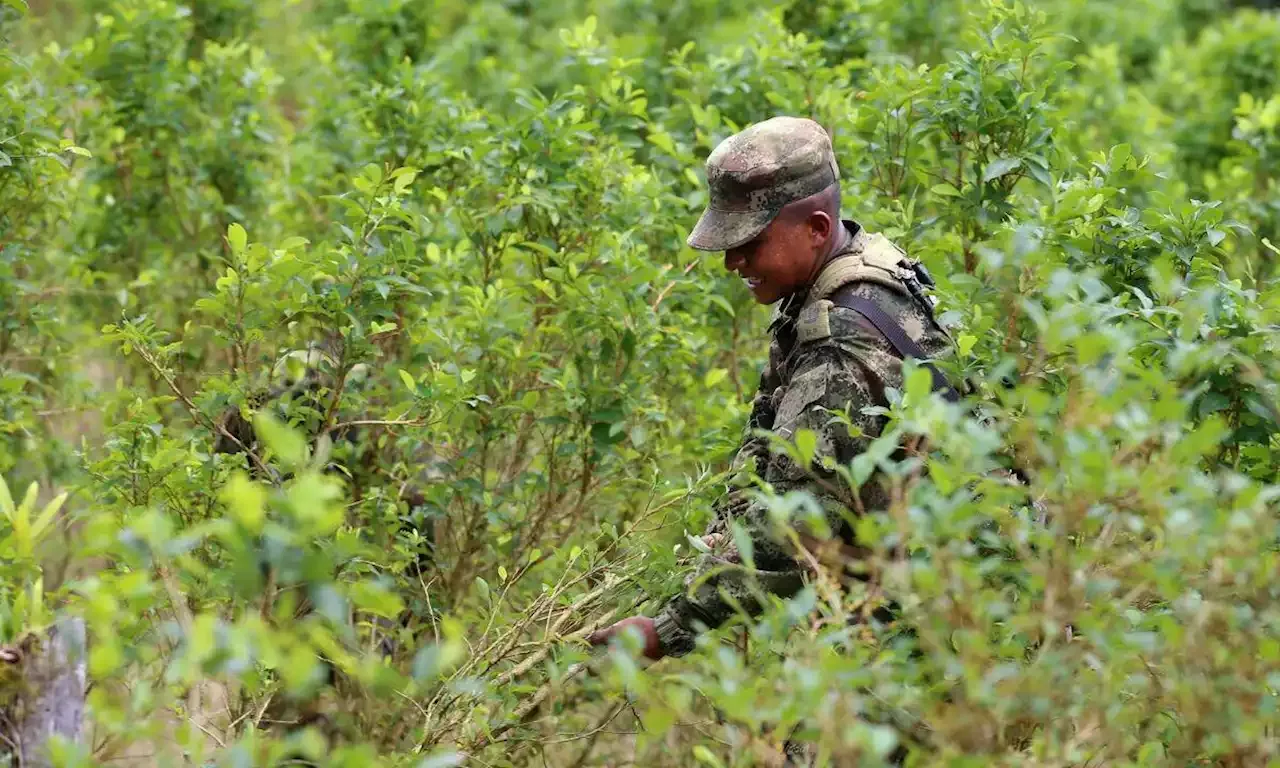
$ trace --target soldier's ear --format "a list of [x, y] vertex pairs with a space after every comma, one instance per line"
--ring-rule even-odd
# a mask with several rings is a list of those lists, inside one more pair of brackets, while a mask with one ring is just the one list
[[820, 247], [826, 243], [832, 232], [834, 224], [833, 218], [826, 211], [812, 211], [805, 220], [814, 247]]

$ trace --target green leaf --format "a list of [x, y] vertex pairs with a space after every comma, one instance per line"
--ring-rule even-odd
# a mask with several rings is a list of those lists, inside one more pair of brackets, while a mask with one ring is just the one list
[[403, 610], [404, 604], [400, 597], [374, 582], [358, 582], [351, 587], [349, 596], [353, 604], [360, 610], [387, 618], [396, 618]]
[[31, 534], [33, 538], [38, 540], [53, 521], [54, 517], [61, 508], [69, 495], [65, 492], [60, 494], [47, 504], [33, 524]]
[[125, 661], [124, 655], [120, 645], [120, 639], [110, 635], [98, 638], [89, 650], [88, 665], [89, 673], [96, 677], [106, 677], [119, 668]]
[[10, 7], [15, 9], [21, 14], [25, 15], [29, 12], [29, 8], [25, 0], [0, 0]]
[[705, 745], [698, 745], [693, 748], [693, 756], [699, 763], [717, 768], [722, 768], [723, 764]]
[[1138, 750], [1137, 761], [1139, 765], [1157, 765], [1163, 762], [1165, 755], [1165, 748], [1163, 744], [1157, 741], [1151, 741], [1146, 743]]
[[12, 518], [15, 508], [13, 500], [8, 486], [3, 477], [0, 477], [0, 510], [6, 518]]
[[1131, 156], [1131, 146], [1125, 142], [1112, 147], [1110, 155], [1110, 165], [1113, 170], [1123, 169], [1125, 165]]
[[949, 495], [956, 488], [955, 476], [945, 464], [931, 459], [928, 463], [929, 469], [929, 476], [934, 482], [940, 492], [944, 495]]
[[740, 520], [730, 520], [730, 530], [737, 552], [742, 563], [751, 568], [755, 568], [754, 553], [754, 542], [745, 525]]
[[643, 447], [647, 441], [648, 437], [648, 430], [644, 424], [636, 424], [629, 430], [629, 435], [632, 445], [638, 448]]
[[984, 170], [983, 177], [983, 182], [989, 182], [1000, 178], [1021, 166], [1022, 162], [1021, 158], [1011, 157], [1004, 157], [995, 160], [988, 164]]
[[907, 375], [904, 390], [905, 398], [913, 404], [919, 404], [929, 397], [932, 387], [932, 377], [928, 369], [922, 366], [915, 366]]
[[794, 440], [802, 462], [806, 467], [812, 462], [816, 451], [817, 441], [817, 435], [813, 430], [805, 429], [796, 430]]
[[11, 517], [14, 534], [20, 543], [20, 547], [22, 555], [31, 555], [34, 544], [31, 528], [31, 514], [38, 496], [38, 485], [34, 480], [28, 487], [22, 501], [18, 504]]
[[710, 294], [708, 298], [712, 303], [724, 310], [725, 314], [732, 318], [736, 315], [736, 314], [732, 306], [726, 298], [718, 294]]
[[401, 194], [413, 183], [418, 173], [416, 169], [412, 169], [402, 168], [393, 173], [394, 183], [393, 185], [395, 193]]
[[716, 368], [710, 370], [704, 375], [703, 386], [708, 389], [712, 388], [727, 377], [728, 371], [722, 368]]
[[232, 223], [228, 228], [226, 238], [233, 254], [238, 255], [244, 252], [247, 242], [247, 234], [243, 227], [237, 223]]
[[253, 534], [261, 531], [265, 515], [265, 507], [267, 496], [265, 489], [260, 485], [251, 481], [243, 472], [236, 472], [231, 477], [221, 494], [221, 498], [228, 508], [233, 518]]
[[1210, 414], [1225, 410], [1231, 406], [1231, 402], [1229, 398], [1222, 394], [1217, 392], [1209, 392], [1202, 397], [1197, 408], [1198, 415], [1202, 418]]
[[957, 339], [957, 349], [959, 356], [964, 357], [969, 356], [977, 340], [975, 336], [967, 334], [962, 334]]
[[664, 131], [659, 130], [651, 132], [647, 135], [647, 140], [659, 148], [667, 155], [676, 156], [678, 153], [672, 137]]
[[275, 454], [287, 467], [298, 467], [305, 462], [307, 449], [306, 442], [300, 433], [284, 424], [266, 410], [259, 410], [254, 416], [254, 425], [255, 433], [273, 454]]
[[941, 196], [952, 197], [958, 196], [962, 193], [956, 187], [949, 183], [940, 183], [931, 187], [929, 191], [933, 194]]
[[621, 442], [625, 439], [624, 425], [620, 422], [595, 422], [591, 428], [591, 435], [594, 444], [601, 448], [606, 448]]
[[412, 393], [416, 393], [417, 387], [417, 383], [412, 375], [403, 369], [399, 369], [398, 374], [405, 387]]
[[298, 475], [289, 486], [287, 492], [291, 512], [300, 529], [308, 536], [327, 536], [334, 532], [344, 521], [345, 508], [339, 502], [343, 493], [336, 480], [309, 470]]

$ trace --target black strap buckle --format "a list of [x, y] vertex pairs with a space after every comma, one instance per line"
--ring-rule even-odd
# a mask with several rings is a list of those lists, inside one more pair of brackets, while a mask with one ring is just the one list
[[929, 288], [935, 288], [936, 284], [930, 273], [923, 263], [918, 260], [910, 260], [909, 265], [918, 280], [924, 285]]

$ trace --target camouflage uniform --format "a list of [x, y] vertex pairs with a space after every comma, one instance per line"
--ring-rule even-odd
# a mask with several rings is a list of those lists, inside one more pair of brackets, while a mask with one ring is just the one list
[[[901, 360], [888, 340], [861, 313], [833, 303], [831, 297], [850, 293], [870, 299], [891, 316], [931, 358], [951, 348], [950, 338], [934, 319], [931, 304], [904, 254], [880, 235], [868, 234], [852, 221], [843, 222], [852, 236], [846, 246], [828, 260], [811, 287], [777, 303], [770, 327], [770, 354], [754, 398], [746, 434], [733, 462], [736, 469], [754, 464], [756, 473], [779, 494], [807, 490], [822, 507], [831, 529], [852, 545], [847, 519], [855, 504], [843, 480], [820, 465], [825, 460], [846, 466], [882, 430], [884, 418], [863, 414], [863, 407], [885, 404], [885, 389], [902, 387]], [[793, 557], [789, 548], [771, 535], [766, 506], [751, 499], [746, 488], [734, 488], [719, 503], [708, 533], [726, 533], [728, 520], [742, 522], [753, 543], [754, 569], [714, 552], [703, 556], [690, 584], [711, 569], [718, 570], [692, 592], [671, 598], [656, 619], [655, 628], [666, 653], [678, 656], [690, 652], [700, 627], [715, 628], [732, 616], [738, 604], [752, 613], [759, 610], [752, 586], [784, 598], [804, 586], [805, 567]], [[733, 211], [726, 222], [721, 214], [750, 186], [736, 179], [716, 190], [716, 175], [723, 176], [723, 167], [707, 170], [712, 187], [712, 201], [689, 244], [709, 250], [731, 248], [756, 236], [760, 219], [766, 227], [783, 205], [827, 188], [822, 182], [831, 151], [824, 131], [818, 141], [809, 141], [817, 124], [780, 117], [747, 130], [762, 129], [768, 139], [752, 138], [751, 151], [799, 151], [816, 179], [787, 180], [791, 193], [779, 195], [758, 194], [742, 208], [756, 208], [763, 197], [773, 213], [765, 218], [746, 210]], [[806, 468], [770, 451], [766, 440], [750, 434], [763, 428], [789, 440], [802, 428], [818, 436], [813, 467]], [[873, 480], [860, 489], [862, 509], [886, 509], [886, 492]], [[708, 165], [728, 157], [749, 172], [759, 173], [760, 162], [742, 162], [743, 153], [724, 149], [737, 135], [713, 152]], [[845, 414], [863, 436], [855, 437], [831, 412]], [[795, 158], [784, 158], [778, 165], [797, 166]]]

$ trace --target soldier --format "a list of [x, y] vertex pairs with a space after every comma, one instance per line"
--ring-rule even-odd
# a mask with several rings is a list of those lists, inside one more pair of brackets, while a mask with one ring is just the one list
[[[858, 499], [823, 462], [846, 465], [883, 429], [884, 417], [863, 414], [864, 407], [885, 404], [885, 389], [902, 387], [902, 357], [934, 358], [952, 345], [949, 336], [933, 317], [933, 300], [924, 293], [933, 284], [926, 270], [882, 236], [866, 232], [855, 221], [841, 220], [839, 175], [829, 136], [817, 122], [780, 116], [755, 125], [721, 142], [706, 162], [710, 202], [687, 241], [694, 249], [725, 252], [725, 268], [741, 276], [759, 304], [773, 304], [770, 350], [734, 466], [740, 469], [754, 463], [757, 473], [779, 493], [805, 489], [818, 501], [845, 552], [857, 553], [849, 523], [853, 509], [886, 510], [887, 493], [874, 481], [863, 485]], [[692, 593], [672, 596], [655, 618], [633, 615], [593, 634], [589, 642], [599, 646], [627, 627], [637, 629], [644, 640], [644, 654], [651, 659], [688, 654], [698, 632], [722, 625], [740, 605], [752, 613], [761, 610], [752, 586], [786, 598], [802, 589], [806, 566], [791, 548], [771, 535], [766, 508], [742, 487], [732, 489], [716, 504], [716, 515], [704, 538], [713, 551], [701, 558], [698, 574], [719, 569]], [[801, 428], [818, 435], [814, 466], [803, 468], [784, 455], [772, 455], [765, 440], [751, 434], [762, 428], [788, 440]], [[754, 569], [748, 572], [737, 560], [726, 524], [739, 520], [753, 541]], [[956, 397], [939, 372], [931, 366], [935, 387], [951, 400]], [[860, 433], [856, 438], [833, 413], [845, 414]]]

